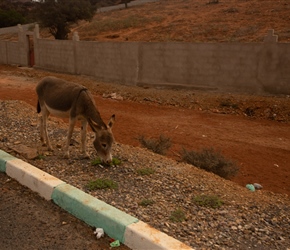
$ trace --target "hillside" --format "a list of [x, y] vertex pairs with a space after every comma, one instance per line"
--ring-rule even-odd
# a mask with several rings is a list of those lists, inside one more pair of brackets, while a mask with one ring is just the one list
[[290, 17], [290, 2], [287, 0], [275, 1], [277, 0], [268, 0], [264, 1], [258, 0], [221, 0], [215, 4], [209, 4], [209, 0], [161, 0], [154, 3], [149, 3], [139, 6], [134, 6], [127, 9], [109, 12], [97, 13], [91, 22], [80, 22], [73, 30], [79, 32], [80, 40], [117, 41], [135, 41], [158, 42], [178, 41], [189, 42], [262, 42], [264, 37], [269, 29], [274, 29], [279, 38], [279, 42], [290, 42], [289, 15]]

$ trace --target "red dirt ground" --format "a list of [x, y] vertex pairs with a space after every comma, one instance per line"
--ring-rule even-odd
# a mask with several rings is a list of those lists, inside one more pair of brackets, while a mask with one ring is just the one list
[[[168, 106], [157, 104], [148, 104], [126, 100], [120, 101], [109, 99], [104, 99], [100, 95], [95, 93], [95, 99], [101, 114], [106, 122], [114, 112], [116, 115], [116, 124], [113, 129], [116, 140], [121, 143], [136, 146], [140, 146], [137, 139], [140, 135], [156, 138], [162, 134], [172, 139], [172, 146], [169, 153], [169, 157], [173, 157], [177, 159], [178, 151], [183, 147], [189, 150], [196, 149], [201, 149], [205, 147], [212, 147], [221, 151], [223, 155], [237, 162], [240, 167], [239, 174], [232, 180], [243, 186], [249, 183], [259, 183], [267, 190], [290, 195], [289, 169], [290, 157], [290, 128], [289, 124], [271, 120], [259, 119], [250, 119], [249, 117], [225, 114], [218, 114], [207, 111], [194, 110], [180, 107]], [[12, 76], [13, 70], [7, 76], [7, 72], [2, 75], [4, 66], [0, 66], [0, 100], [22, 100], [32, 105], [34, 109], [36, 103], [35, 84], [39, 81], [38, 77], [23, 81], [23, 77], [20, 76], [16, 77]], [[73, 76], [63, 74], [62, 77], [69, 79]], [[86, 81], [81, 77], [77, 77], [79, 82]], [[25, 74], [33, 75], [29, 70]], [[53, 75], [53, 73], [45, 72], [49, 75]], [[290, 106], [290, 99], [288, 98], [288, 103]], [[155, 92], [159, 90], [152, 89]]]

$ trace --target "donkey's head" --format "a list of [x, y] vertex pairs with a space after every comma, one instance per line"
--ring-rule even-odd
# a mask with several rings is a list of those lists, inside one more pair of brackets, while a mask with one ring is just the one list
[[93, 144], [97, 152], [103, 163], [107, 164], [111, 163], [112, 159], [111, 149], [114, 141], [114, 138], [111, 129], [114, 123], [115, 119], [115, 115], [112, 115], [107, 125], [99, 125], [92, 120], [88, 119], [90, 126], [94, 132], [95, 134], [95, 138]]

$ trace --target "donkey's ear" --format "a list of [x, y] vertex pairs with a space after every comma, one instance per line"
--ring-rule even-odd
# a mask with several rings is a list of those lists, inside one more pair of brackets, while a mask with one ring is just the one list
[[110, 119], [107, 126], [110, 128], [112, 128], [113, 125], [115, 121], [115, 114], [113, 114]]
[[95, 132], [96, 134], [97, 131], [101, 129], [101, 127], [91, 119], [89, 118], [87, 119], [90, 126], [94, 133]]

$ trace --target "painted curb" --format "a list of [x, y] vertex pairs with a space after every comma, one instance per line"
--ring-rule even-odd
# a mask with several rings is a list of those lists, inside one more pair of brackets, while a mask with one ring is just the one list
[[50, 200], [54, 189], [57, 186], [64, 183], [64, 182], [57, 178], [19, 159], [14, 159], [6, 162], [6, 174], [11, 177], [17, 180], [18, 182], [36, 192], [41, 196], [47, 200]]
[[155, 250], [168, 249], [188, 250], [192, 248], [143, 222], [104, 202], [88, 194], [33, 166], [1, 150], [0, 151], [0, 172], [4, 172], [9, 176], [15, 179], [23, 185], [38, 193], [47, 200], [51, 200], [60, 207], [91, 226], [103, 228], [107, 235], [123, 243], [131, 249], [140, 249], [145, 250], [150, 249]]
[[144, 249], [164, 250], [168, 249], [173, 250], [188, 250], [192, 249], [192, 248], [179, 241], [174, 238], [169, 236], [165, 233], [161, 232], [147, 224], [142, 221], [137, 222], [137, 223], [129, 225], [126, 229], [125, 236], [125, 240], [124, 244], [129, 247], [133, 249]]
[[122, 242], [124, 242], [124, 236], [125, 230], [127, 226], [138, 221], [139, 220], [106, 203], [68, 184], [62, 184], [55, 189], [52, 195], [52, 199], [54, 202], [65, 210], [82, 220], [91, 226], [98, 228], [101, 227], [112, 238], [120, 240]]
[[6, 162], [14, 159], [18, 159], [17, 158], [9, 154], [4, 151], [0, 150], [0, 172], [4, 172], [5, 174], [6, 170]]

